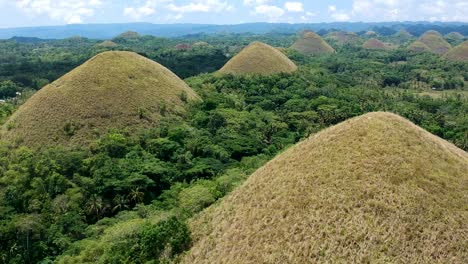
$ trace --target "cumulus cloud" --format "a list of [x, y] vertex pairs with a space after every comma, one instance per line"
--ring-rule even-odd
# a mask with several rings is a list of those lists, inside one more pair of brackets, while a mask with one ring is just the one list
[[348, 21], [351, 19], [351, 15], [347, 12], [343, 10], [339, 10], [336, 6], [332, 5], [331, 4], [328, 8], [328, 11], [330, 16], [333, 20], [343, 22]]
[[217, 0], [194, 0], [191, 2], [184, 4], [178, 4], [171, 0], [147, 0], [144, 4], [140, 6], [126, 7], [124, 10], [124, 15], [128, 16], [136, 20], [153, 15], [159, 10], [166, 11], [165, 16], [161, 18], [166, 21], [173, 20], [178, 20], [182, 18], [184, 13], [209, 12], [215, 12], [230, 11], [233, 7], [225, 1]]
[[350, 13], [354, 20], [369, 21], [403, 21], [408, 20], [412, 21], [423, 20], [454, 21], [468, 21], [468, 2], [465, 0], [384, 0], [354, 0], [352, 9]]
[[283, 16], [285, 12], [283, 9], [276, 6], [270, 5], [260, 5], [256, 7], [255, 8], [255, 13], [261, 15], [271, 18], [277, 18]]
[[302, 2], [286, 2], [284, 5], [285, 9], [290, 12], [304, 12], [304, 6]]
[[16, 7], [25, 12], [32, 15], [38, 16], [42, 15], [46, 15], [52, 19], [57, 20], [63, 21], [68, 24], [82, 23], [84, 17], [90, 17], [94, 15], [95, 11], [103, 6], [103, 1], [99, 0], [26, 0], [18, 0], [16, 3]]

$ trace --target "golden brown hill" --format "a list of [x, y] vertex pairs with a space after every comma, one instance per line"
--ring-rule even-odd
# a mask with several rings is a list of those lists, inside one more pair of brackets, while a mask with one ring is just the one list
[[364, 35], [368, 37], [374, 37], [378, 35], [375, 31], [367, 31]]
[[291, 48], [300, 52], [301, 53], [311, 55], [325, 54], [330, 53], [334, 53], [335, 51], [331, 46], [318, 35], [316, 33], [309, 31], [303, 32], [301, 38], [296, 41], [291, 47]]
[[431, 30], [422, 35], [419, 39], [419, 41], [420, 41], [426, 45], [430, 50], [432, 52], [440, 55], [445, 53], [453, 47], [441, 36], [441, 34], [436, 31]]
[[465, 39], [464, 35], [460, 34], [462, 33], [456, 32], [451, 32], [447, 34], [446, 37], [447, 38], [454, 40], [461, 40]]
[[114, 42], [109, 40], [107, 40], [100, 43], [96, 45], [100, 47], [111, 48], [116, 47], [119, 45]]
[[141, 37], [141, 36], [138, 32], [132, 31], [129, 31], [125, 32], [117, 36], [116, 38], [127, 39], [137, 39]]
[[297, 66], [285, 55], [280, 51], [266, 44], [259, 42], [253, 42], [225, 64], [219, 72], [225, 74], [232, 74], [237, 75], [252, 74], [269, 75], [279, 73], [291, 73], [297, 70]]
[[410, 51], [417, 52], [429, 52], [430, 50], [430, 49], [427, 45], [422, 42], [418, 40], [409, 45], [407, 49]]
[[204, 211], [190, 223], [194, 245], [183, 259], [184, 263], [402, 263], [467, 263], [468, 256], [468, 153], [420, 128], [403, 118], [392, 113], [368, 113], [325, 130], [287, 150], [251, 175], [248, 180], [220, 202]]
[[112, 51], [99, 54], [54, 82], [41, 89], [16, 111], [2, 129], [3, 139], [20, 141], [26, 145], [37, 147], [60, 144], [69, 145], [85, 143], [97, 135], [104, 133], [112, 128], [132, 130], [157, 124], [162, 114], [178, 113], [183, 111], [184, 99], [191, 100], [198, 100], [198, 95], [173, 73], [159, 64], [132, 52]]
[[386, 50], [390, 48], [384, 44], [384, 43], [377, 39], [373, 38], [372, 38], [368, 40], [361, 46], [366, 49], [379, 50]]
[[360, 36], [353, 32], [337, 31], [336, 31], [328, 33], [325, 38], [328, 40], [333, 41], [341, 45], [348, 44], [355, 44], [360, 41]]
[[452, 61], [468, 62], [468, 41], [466, 41], [452, 49], [444, 55], [444, 59], [445, 58]]

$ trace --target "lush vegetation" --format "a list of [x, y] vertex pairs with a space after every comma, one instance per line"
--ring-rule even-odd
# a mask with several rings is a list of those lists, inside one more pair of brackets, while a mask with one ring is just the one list
[[[237, 76], [199, 73], [215, 71], [255, 36], [234, 37], [229, 36], [193, 36], [183, 39], [160, 39], [152, 37], [133, 39], [113, 39], [119, 46], [111, 49], [133, 50], [158, 61], [183, 77], [192, 76], [186, 80], [204, 101], [189, 105], [185, 116], [163, 118], [160, 126], [130, 134], [125, 131], [114, 130], [86, 146], [75, 148], [55, 147], [38, 150], [15, 146], [10, 142], [0, 143], [0, 263], [50, 263], [56, 261], [63, 263], [108, 263], [143, 262], [164, 263], [177, 259], [178, 255], [190, 246], [187, 219], [227, 194], [257, 168], [285, 149], [307, 136], [332, 125], [363, 113], [383, 110], [398, 113], [433, 133], [452, 142], [464, 150], [468, 150], [468, 101], [467, 96], [468, 64], [445, 61], [436, 55], [427, 53], [413, 53], [400, 49], [389, 51], [371, 51], [348, 45], [334, 47], [338, 53], [315, 57], [305, 56], [291, 50], [284, 51], [300, 68], [296, 73], [267, 76]], [[24, 43], [9, 40], [0, 42], [0, 99], [5, 98], [6, 102], [0, 104], [0, 124], [22, 103], [29, 90], [37, 90], [105, 48], [96, 45], [97, 41], [81, 39]], [[277, 46], [290, 47], [295, 36], [269, 35], [257, 38]], [[12, 97], [17, 92], [26, 92], [18, 97]], [[175, 45], [186, 42], [190, 47]]]

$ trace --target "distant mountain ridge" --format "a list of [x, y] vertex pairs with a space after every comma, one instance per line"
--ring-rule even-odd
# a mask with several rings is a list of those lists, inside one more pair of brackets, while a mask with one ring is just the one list
[[246, 33], [263, 34], [272, 32], [285, 33], [295, 33], [306, 29], [315, 31], [326, 30], [341, 30], [354, 32], [358, 32], [371, 30], [393, 33], [405, 28], [410, 33], [418, 36], [431, 29], [436, 30], [444, 34], [456, 31], [468, 36], [468, 23], [455, 22], [447, 23], [437, 22], [433, 23], [425, 22], [390, 22], [368, 23], [361, 22], [345, 23], [340, 22], [326, 23], [302, 24], [272, 23], [261, 23], [251, 23], [232, 25], [198, 24], [162, 24], [140, 23], [112, 24], [78, 24], [58, 26], [27, 27], [17, 28], [0, 28], [0, 39], [8, 39], [16, 36], [21, 37], [48, 39], [61, 39], [79, 35], [83, 37], [95, 39], [109, 39], [127, 31], [135, 31], [142, 35], [152, 35], [162, 37], [178, 37], [186, 35], [204, 33], [208, 34], [231, 33]]

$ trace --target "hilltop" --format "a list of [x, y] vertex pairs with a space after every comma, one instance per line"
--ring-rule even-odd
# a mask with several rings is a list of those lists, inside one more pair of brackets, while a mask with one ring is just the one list
[[109, 40], [107, 40], [102, 42], [96, 45], [98, 46], [108, 48], [112, 48], [117, 46], [119, 45], [114, 42]]
[[220, 73], [227, 74], [241, 75], [244, 74], [256, 74], [267, 75], [279, 73], [291, 73], [297, 70], [297, 66], [285, 55], [280, 51], [264, 43], [258, 42], [253, 42], [230, 60], [219, 70]]
[[2, 128], [2, 137], [8, 140], [14, 140], [29, 146], [39, 146], [61, 144], [75, 144], [80, 145], [113, 128], [132, 130], [156, 124], [162, 115], [181, 113], [184, 109], [184, 101], [199, 99], [194, 91], [173, 73], [161, 65], [133, 52], [112, 51], [99, 54], [54, 82], [41, 89], [24, 104], [16, 112]]
[[461, 44], [455, 47], [445, 54], [444, 57], [445, 58], [449, 60], [454, 61], [468, 62], [468, 41], [466, 41]]
[[442, 35], [438, 32], [433, 30], [429, 30], [431, 31], [428, 31], [419, 38], [419, 41], [423, 43], [429, 48], [431, 52], [441, 55], [445, 53], [453, 47], [442, 37]]
[[348, 44], [354, 44], [360, 41], [360, 36], [353, 32], [339, 31], [329, 32], [325, 37], [325, 39], [332, 41], [334, 41], [337, 43], [341, 45]]
[[291, 48], [300, 52], [300, 53], [312, 55], [317, 55], [321, 54], [334, 53], [335, 51], [331, 46], [318, 35], [316, 33], [309, 31], [305, 31], [302, 35], [291, 47]]
[[429, 52], [430, 50], [430, 49], [427, 45], [422, 42], [418, 40], [409, 45], [407, 49], [410, 51], [417, 52]]
[[194, 245], [184, 258], [182, 263], [465, 263], [468, 258], [466, 232], [468, 228], [468, 154], [449, 143], [431, 134], [403, 118], [393, 114], [378, 112], [354, 118], [318, 133], [284, 152], [251, 175], [246, 182], [217, 204], [207, 209], [190, 223]]
[[457, 32], [451, 32], [449, 33], [444, 37], [455, 40], [461, 40], [465, 39], [465, 35], [464, 37], [461, 33]]
[[117, 36], [115, 39], [137, 39], [141, 37], [141, 36], [138, 32], [132, 31], [128, 31], [126, 32], [125, 32]]
[[366, 49], [379, 50], [385, 50], [390, 49], [384, 43], [377, 39], [373, 38], [372, 38], [368, 40], [361, 46]]

